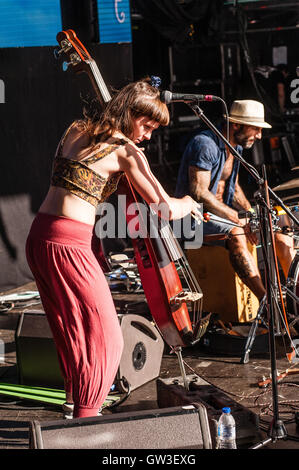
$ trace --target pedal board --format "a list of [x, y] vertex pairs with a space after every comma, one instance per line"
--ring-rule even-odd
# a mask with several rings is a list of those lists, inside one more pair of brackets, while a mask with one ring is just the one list
[[233, 416], [236, 422], [236, 439], [238, 448], [242, 447], [246, 448], [262, 439], [259, 429], [259, 419], [257, 415], [235, 401], [218, 388], [210, 384], [196, 375], [188, 375], [187, 380], [189, 390], [186, 389], [182, 377], [178, 377], [165, 379], [157, 378], [157, 398], [158, 406], [162, 408], [175, 406], [188, 405], [196, 403], [201, 403], [206, 407], [213, 445], [213, 449], [216, 444], [217, 428], [217, 422], [222, 412], [222, 407], [230, 407]]

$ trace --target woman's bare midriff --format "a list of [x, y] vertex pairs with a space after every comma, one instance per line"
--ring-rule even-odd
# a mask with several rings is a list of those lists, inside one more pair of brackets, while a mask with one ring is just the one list
[[39, 210], [39, 212], [57, 216], [67, 217], [90, 225], [95, 225], [96, 209], [94, 206], [77, 196], [72, 194], [67, 190], [63, 188], [51, 186], [46, 197]]

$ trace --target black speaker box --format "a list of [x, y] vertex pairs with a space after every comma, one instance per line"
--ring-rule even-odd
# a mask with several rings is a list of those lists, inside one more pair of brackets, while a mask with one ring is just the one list
[[[20, 317], [15, 336], [19, 382], [26, 385], [60, 388], [64, 386], [52, 334], [45, 313], [41, 310], [23, 312]], [[159, 376], [164, 346], [164, 343], [157, 329], [151, 322], [139, 315], [127, 314], [128, 315], [118, 315], [124, 339], [124, 348], [116, 379], [117, 388], [121, 391], [132, 391], [147, 382]]]
[[45, 313], [41, 310], [33, 310], [31, 311], [23, 312], [20, 317], [16, 331], [15, 337], [17, 361], [19, 380], [19, 384], [46, 387], [63, 388], [64, 384], [60, 369], [52, 334]]
[[212, 449], [212, 444], [206, 410], [202, 405], [195, 406], [177, 407], [142, 411], [119, 413], [92, 418], [79, 418], [71, 420], [63, 420], [46, 422], [30, 421], [29, 426], [29, 445], [31, 449]]
[[182, 377], [175, 377], [164, 379], [158, 378], [156, 382], [157, 390], [157, 398], [158, 406], [162, 409], [166, 406], [186, 406], [190, 405], [197, 406], [201, 404], [206, 410], [212, 437], [212, 446], [216, 447], [217, 423], [222, 413], [222, 407], [230, 407], [231, 411], [236, 423], [236, 438], [238, 447], [246, 444], [247, 447], [262, 438], [259, 428], [259, 419], [257, 414], [237, 402], [230, 396], [220, 389], [196, 375], [185, 376], [188, 383], [188, 390], [186, 390]]

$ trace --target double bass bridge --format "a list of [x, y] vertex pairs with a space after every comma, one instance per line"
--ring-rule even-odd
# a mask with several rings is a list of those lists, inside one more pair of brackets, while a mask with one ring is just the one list
[[170, 298], [170, 305], [176, 305], [174, 306], [181, 305], [184, 301], [185, 303], [190, 302], [196, 302], [200, 300], [203, 296], [203, 294], [198, 292], [184, 291], [182, 291]]

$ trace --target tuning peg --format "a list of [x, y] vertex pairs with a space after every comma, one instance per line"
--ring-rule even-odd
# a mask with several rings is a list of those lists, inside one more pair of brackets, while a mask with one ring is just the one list
[[58, 48], [54, 49], [53, 53], [56, 60], [57, 58], [57, 61], [60, 57], [60, 55], [62, 51], [62, 49], [56, 49]]
[[67, 71], [68, 67], [73, 64], [70, 62], [66, 62], [64, 61], [62, 65], [62, 68], [64, 72]]

